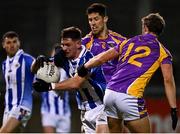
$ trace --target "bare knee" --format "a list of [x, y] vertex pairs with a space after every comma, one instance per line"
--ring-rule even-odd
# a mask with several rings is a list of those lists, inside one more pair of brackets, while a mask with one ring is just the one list
[[56, 131], [54, 127], [50, 126], [44, 126], [43, 129], [44, 133], [56, 133]]
[[150, 133], [151, 131], [150, 123], [149, 120], [148, 116], [140, 119], [139, 119], [131, 121], [127, 121], [126, 123], [128, 128], [130, 131], [130, 132], [137, 133]]
[[100, 124], [102, 125], [97, 125], [96, 128], [96, 133], [109, 133], [109, 129], [107, 124]]
[[108, 122], [109, 132], [112, 133], [121, 133], [122, 132], [123, 124], [122, 125], [122, 120], [109, 117], [108, 118]]

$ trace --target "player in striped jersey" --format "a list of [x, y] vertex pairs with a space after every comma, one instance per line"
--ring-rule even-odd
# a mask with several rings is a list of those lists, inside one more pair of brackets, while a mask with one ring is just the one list
[[[41, 94], [42, 98], [41, 109], [41, 120], [42, 124], [44, 133], [69, 133], [71, 130], [71, 111], [69, 103], [69, 95], [68, 91], [62, 91], [58, 92], [54, 91], [50, 91], [48, 92], [44, 92]], [[68, 76], [65, 71], [64, 69], [60, 68], [59, 69], [61, 75], [60, 77], [60, 81], [62, 81], [68, 78]], [[51, 56], [54, 56], [55, 51], [61, 46], [57, 43], [56, 43], [52, 51]], [[52, 60], [55, 58], [51, 57], [49, 59], [50, 61], [54, 61]]]
[[177, 123], [176, 98], [176, 90], [174, 78], [173, 73], [172, 61], [172, 57], [168, 50], [159, 42], [157, 38], [161, 33], [165, 25], [164, 19], [158, 14], [152, 13], [142, 19], [142, 35], [139, 35], [132, 38], [123, 42], [119, 45], [107, 51], [96, 56], [90, 60], [79, 69], [78, 74], [83, 77], [88, 73], [87, 70], [89, 68], [98, 66], [109, 60], [110, 60], [116, 57], [120, 57], [119, 63], [117, 65], [117, 69], [116, 71], [107, 85], [107, 88], [105, 93], [104, 100], [105, 110], [108, 117], [108, 121], [110, 132], [122, 132], [122, 127], [121, 125], [123, 120], [126, 122], [127, 126], [131, 132], [151, 132], [150, 127], [149, 119], [143, 96], [144, 91], [147, 84], [156, 70], [160, 67], [163, 75], [164, 80], [165, 92], [171, 109], [172, 127], [175, 130]]
[[15, 129], [21, 126], [25, 127], [25, 126], [31, 115], [32, 107], [32, 84], [34, 77], [34, 76], [31, 72], [31, 66], [34, 59], [33, 57], [26, 53], [21, 49], [20, 48], [20, 42], [19, 37], [17, 33], [13, 31], [9, 31], [3, 35], [2, 42], [3, 47], [5, 50], [7, 54], [7, 56], [6, 60], [2, 63], [2, 67], [3, 75], [5, 80], [6, 86], [5, 103], [5, 107], [3, 119], [3, 124], [0, 130], [0, 132], [4, 133], [13, 132], [15, 131]]
[[[88, 15], [88, 20], [91, 30], [91, 32], [85, 36], [82, 40], [82, 44], [86, 46], [86, 48], [92, 52], [94, 56], [95, 55], [99, 55], [98, 54], [108, 50], [109, 49], [116, 46], [120, 43], [126, 39], [126, 38], [117, 33], [110, 30], [107, 27], [108, 18], [107, 13], [107, 8], [104, 4], [98, 3], [94, 3], [88, 7], [86, 11], [87, 17]], [[118, 59], [117, 58], [110, 61], [109, 61], [102, 65], [103, 70], [107, 82], [109, 81], [113, 73], [115, 72], [116, 68], [116, 64], [118, 63]]]
[[41, 114], [42, 122], [43, 129], [45, 133], [66, 133], [70, 132], [71, 128], [71, 112], [69, 102], [69, 95], [67, 91], [64, 91], [61, 96], [54, 91], [50, 91], [48, 92], [44, 92], [40, 95], [42, 95]]
[[63, 30], [62, 29], [61, 36], [61, 45], [66, 57], [68, 58], [68, 60], [67, 64], [65, 64], [64, 68], [71, 78], [67, 80], [57, 83], [47, 83], [41, 80], [37, 80], [33, 85], [35, 89], [35, 90], [39, 91], [60, 90], [76, 90], [77, 94], [76, 98], [77, 98], [78, 107], [81, 111], [81, 120], [84, 127], [85, 132], [88, 133], [94, 133], [97, 127], [102, 125], [105, 126], [101, 129], [102, 133], [107, 131], [107, 119], [103, 112], [104, 107], [103, 103], [103, 99], [104, 93], [106, 87], [106, 83], [101, 67], [97, 67], [92, 69], [90, 74], [86, 79], [80, 77], [76, 74], [78, 66], [82, 65], [83, 64], [93, 57], [92, 53], [89, 51], [88, 52], [82, 44], [81, 46], [81, 32], [78, 28], [72, 27], [70, 27]]

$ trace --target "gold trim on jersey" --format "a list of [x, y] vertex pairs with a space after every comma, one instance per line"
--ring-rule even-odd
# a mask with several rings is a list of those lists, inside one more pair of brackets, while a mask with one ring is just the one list
[[121, 40], [114, 38], [116, 37], [111, 36], [112, 40], [115, 41], [115, 42], [117, 45], [121, 43]]
[[149, 69], [143, 74], [138, 78], [128, 87], [127, 94], [131, 95], [138, 98], [142, 98], [143, 96], [144, 91], [145, 87], [148, 83], [154, 73], [160, 65], [163, 59], [167, 57], [168, 56], [166, 52], [160, 43], [159, 42], [160, 51], [160, 55], [159, 57]]
[[110, 35], [115, 36], [126, 39], [126, 37], [122, 36], [122, 35], [117, 33], [110, 30], [109, 29], [109, 34], [112, 34]]
[[90, 50], [93, 44], [93, 36], [91, 35], [92, 36], [88, 35], [90, 36], [90, 40], [86, 45], [86, 49]]
[[122, 52], [122, 48], [123, 48], [125, 44], [126, 46], [126, 43], [130, 40], [128, 39], [129, 40], [124, 40], [121, 44], [117, 44], [119, 45], [119, 55], [120, 53], [118, 60], [119, 61], [121, 57]]
[[145, 114], [147, 111], [147, 109], [144, 110], [138, 113], [141, 115]]
[[[126, 38], [119, 34], [110, 30], [108, 30], [109, 34], [108, 32], [108, 37], [109, 35], [112, 39], [117, 45], [121, 43], [122, 41], [117, 38], [116, 37], [122, 38], [122, 39], [126, 39]], [[90, 38], [90, 41], [86, 44], [86, 48], [89, 50], [90, 50], [93, 44], [93, 36], [91, 32], [90, 33], [86, 35], [83, 39], [86, 38]], [[102, 48], [105, 48], [105, 46], [103, 47], [102, 45]], [[117, 36], [115, 37], [113, 36]]]
[[128, 39], [129, 40], [124, 40], [120, 45], [119, 43], [120, 48], [119, 46], [119, 52], [121, 55], [122, 51], [123, 48], [125, 44], [126, 46], [126, 43], [130, 40]]

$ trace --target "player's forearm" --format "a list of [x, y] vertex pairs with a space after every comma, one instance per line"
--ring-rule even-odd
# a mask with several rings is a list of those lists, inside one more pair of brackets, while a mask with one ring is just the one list
[[166, 95], [170, 106], [172, 108], [176, 108], [177, 107], [176, 104], [176, 89], [174, 79], [170, 80], [172, 81], [164, 81]]
[[82, 83], [82, 79], [78, 76], [74, 76], [76, 77], [70, 78], [68, 79], [58, 83], [54, 83], [54, 84], [53, 87], [54, 85], [53, 90], [74, 90], [79, 88]]
[[161, 70], [163, 75], [165, 90], [168, 101], [171, 108], [176, 108], [176, 89], [173, 73], [173, 69], [172, 64], [161, 64]]
[[84, 67], [85, 65], [85, 69], [86, 67], [87, 69], [101, 65], [106, 62], [115, 58], [119, 55], [114, 48], [112, 48], [107, 51], [99, 54], [91, 59], [86, 63], [85, 63]]
[[85, 66], [84, 64], [85, 68], [89, 69], [90, 68], [98, 66], [103, 64], [105, 61], [101, 60], [101, 55], [98, 55], [96, 56], [91, 59], [86, 63], [85, 62]]

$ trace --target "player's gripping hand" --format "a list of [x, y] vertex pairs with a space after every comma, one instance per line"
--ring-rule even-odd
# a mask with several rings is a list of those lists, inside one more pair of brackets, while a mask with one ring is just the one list
[[171, 108], [171, 112], [172, 126], [173, 130], [175, 130], [177, 125], [178, 118], [177, 113], [177, 109], [175, 108]]
[[40, 92], [46, 92], [52, 90], [52, 88], [51, 83], [48, 83], [40, 79], [36, 79], [36, 80], [33, 84], [33, 89], [34, 87], [35, 91]]
[[78, 75], [81, 77], [85, 77], [88, 73], [88, 70], [89, 69], [85, 68], [84, 64], [83, 64], [79, 66], [77, 70]]
[[39, 55], [36, 59], [35, 63], [37, 64], [38, 68], [43, 67], [44, 67], [44, 62], [48, 62], [49, 60], [49, 58], [48, 58], [43, 55]]
[[44, 62], [49, 62], [50, 61], [49, 58], [48, 58], [43, 55], [39, 55], [36, 59], [35, 62], [34, 62], [32, 67], [31, 70], [34, 74], [36, 74], [39, 68], [44, 66]]
[[61, 46], [56, 46], [55, 49], [54, 60], [54, 64], [58, 67], [62, 67], [63, 68], [68, 61], [67, 57], [65, 56], [65, 52], [63, 50]]

